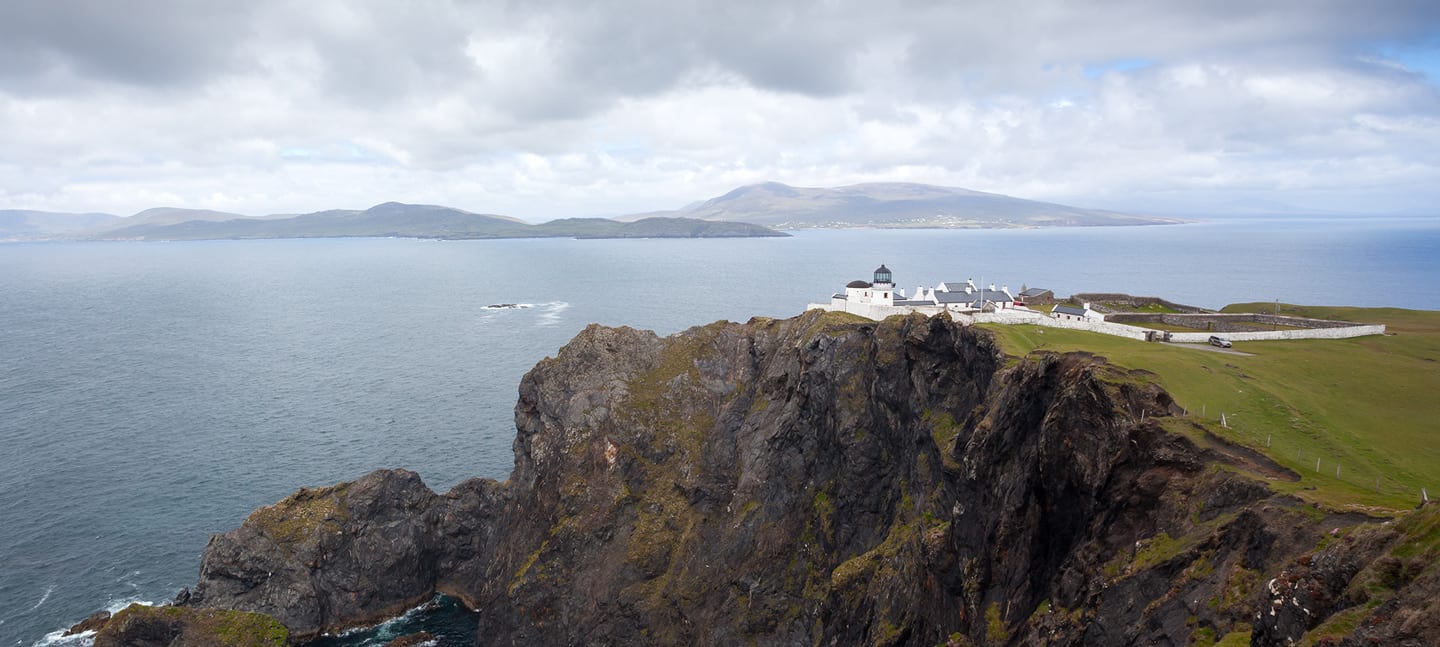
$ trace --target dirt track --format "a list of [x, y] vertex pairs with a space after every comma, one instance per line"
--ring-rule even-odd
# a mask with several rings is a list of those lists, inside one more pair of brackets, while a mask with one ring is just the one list
[[1232, 355], [1245, 356], [1253, 356], [1253, 353], [1248, 353], [1235, 350], [1233, 348], [1229, 349], [1217, 347], [1209, 344], [1195, 343], [1185, 343], [1163, 342], [1172, 346]]

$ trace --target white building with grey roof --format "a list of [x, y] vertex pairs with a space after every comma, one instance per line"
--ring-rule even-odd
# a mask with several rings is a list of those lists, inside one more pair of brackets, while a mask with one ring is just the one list
[[1076, 306], [1068, 304], [1061, 304], [1055, 305], [1051, 311], [1051, 316], [1058, 319], [1081, 321], [1104, 321], [1104, 315], [1092, 309], [1087, 301], [1080, 306]]
[[945, 312], [960, 313], [989, 312], [1014, 308], [1017, 300], [1004, 285], [998, 289], [993, 284], [987, 287], [977, 286], [971, 278], [963, 282], [945, 281], [933, 288], [918, 287], [913, 295], [908, 296], [895, 285], [892, 272], [883, 264], [874, 271], [873, 281], [855, 280], [846, 285], [844, 292], [833, 294], [829, 304], [811, 304], [808, 308], [847, 312], [878, 321], [892, 315], [918, 312], [927, 316]]

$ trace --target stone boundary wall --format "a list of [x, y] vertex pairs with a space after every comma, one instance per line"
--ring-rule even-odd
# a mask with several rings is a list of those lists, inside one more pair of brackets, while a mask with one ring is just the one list
[[1059, 319], [1040, 313], [998, 312], [996, 313], [952, 314], [952, 318], [967, 323], [1029, 324], [1047, 327], [1088, 331], [1145, 341], [1150, 330], [1137, 327], [1100, 321]]
[[1172, 302], [1158, 297], [1136, 296], [1120, 293], [1080, 293], [1069, 296], [1069, 300], [1078, 303], [1088, 302], [1093, 304], [1102, 303], [1121, 303], [1138, 308], [1156, 304], [1185, 313], [1203, 313], [1206, 309]]
[[1194, 314], [1152, 313], [1116, 313], [1106, 315], [1106, 321], [1130, 324], [1160, 323], [1191, 328], [1199, 331], [1227, 333], [1271, 332], [1247, 324], [1275, 325], [1307, 329], [1342, 328], [1364, 325], [1358, 323], [1256, 313], [1242, 313], [1230, 314], [1216, 313]]
[[807, 305], [807, 310], [816, 309], [831, 311], [844, 311], [877, 321], [896, 315], [906, 315], [917, 312], [928, 317], [945, 311], [944, 306], [888, 306], [872, 304], [852, 306], [851, 310], [840, 309], [830, 304], [811, 303]]
[[[1164, 335], [1161, 331], [1108, 321], [1058, 319], [1039, 312], [1016, 310], [1003, 310], [991, 313], [948, 313], [953, 320], [968, 325], [979, 323], [993, 323], [1011, 325], [1028, 324], [1046, 327], [1088, 331], [1142, 341], [1149, 341], [1157, 335]], [[1324, 322], [1333, 326], [1291, 330], [1224, 333], [1224, 337], [1232, 341], [1289, 340], [1298, 339], [1338, 339], [1385, 334], [1385, 326], [1378, 324], [1358, 324], [1346, 322]], [[896, 314], [903, 315], [915, 312], [931, 316], [940, 312], [939, 308], [878, 307], [870, 318], [878, 320]], [[1169, 341], [1176, 343], [1207, 343], [1213, 332], [1197, 332], [1191, 333], [1171, 332]], [[827, 304], [810, 304], [807, 309], [833, 309]], [[1292, 317], [1279, 317], [1278, 319], [1301, 319]], [[1296, 325], [1287, 323], [1281, 325]]]
[[[1379, 324], [1368, 324], [1339, 327], [1292, 330], [1226, 333], [1222, 336], [1231, 341], [1254, 341], [1308, 339], [1340, 339], [1385, 334], [1386, 326]], [[1206, 332], [1188, 333], [1171, 333], [1171, 343], [1207, 343], [1211, 333]]]

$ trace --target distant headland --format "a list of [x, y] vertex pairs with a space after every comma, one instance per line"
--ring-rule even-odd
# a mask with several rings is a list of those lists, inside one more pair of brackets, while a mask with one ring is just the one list
[[67, 240], [190, 240], [331, 237], [395, 237], [453, 239], [542, 238], [712, 238], [785, 236], [784, 229], [902, 228], [1017, 228], [1177, 224], [1183, 220], [1081, 208], [959, 188], [906, 183], [872, 183], [829, 188], [803, 188], [771, 182], [737, 188], [723, 195], [676, 210], [641, 213], [613, 218], [566, 218], [535, 224], [506, 215], [478, 213], [445, 206], [385, 202], [364, 210], [333, 209], [301, 214], [278, 214], [258, 217], [213, 210], [161, 207], [122, 217], [105, 213], [65, 213], [29, 210], [0, 210], [0, 241]]
[[710, 221], [744, 221], [782, 229], [890, 228], [917, 228], [976, 229], [1153, 225], [1184, 223], [1180, 219], [1083, 208], [961, 188], [912, 183], [867, 183], [829, 188], [796, 187], [774, 182], [739, 187], [723, 195], [673, 211], [643, 213], [619, 218], [623, 220], [659, 216], [684, 217]]
[[287, 214], [257, 217], [207, 210], [167, 208], [148, 209], [128, 218], [99, 214], [67, 214], [31, 211], [0, 211], [0, 240], [199, 240], [355, 237], [393, 237], [439, 239], [574, 238], [701, 238], [780, 237], [788, 235], [760, 225], [738, 222], [708, 222], [695, 219], [655, 217], [626, 222], [601, 218], [570, 218], [533, 225], [509, 216], [473, 213], [449, 207], [388, 202], [363, 210], [329, 210], [297, 215]]

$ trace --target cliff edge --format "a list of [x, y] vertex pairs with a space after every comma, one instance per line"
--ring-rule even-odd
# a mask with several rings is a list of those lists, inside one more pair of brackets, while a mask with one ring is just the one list
[[[362, 624], [402, 611], [438, 591], [455, 595], [480, 612], [484, 644], [836, 644], [840, 645], [1205, 644], [1220, 639], [1284, 645], [1344, 610], [1411, 607], [1436, 587], [1432, 546], [1406, 553], [1378, 577], [1396, 594], [1347, 590], [1350, 580], [1412, 535], [1321, 510], [1269, 490], [1266, 480], [1295, 477], [1254, 452], [1194, 443], [1172, 427], [1192, 423], [1148, 376], [1082, 353], [1007, 359], [988, 333], [940, 318], [896, 317], [877, 323], [813, 311], [794, 319], [711, 324], [665, 338], [641, 330], [592, 326], [524, 376], [516, 409], [515, 469], [507, 483], [473, 479], [440, 496], [409, 471], [384, 470], [332, 487], [305, 490], [251, 515], [239, 529], [211, 538], [194, 591], [182, 594], [182, 606], [255, 611], [275, 617], [298, 639]], [[1432, 622], [1395, 610], [1355, 615], [1395, 645], [1432, 630]], [[1338, 565], [1322, 572], [1310, 554], [1324, 538]], [[1285, 594], [1310, 576], [1312, 597]]]

